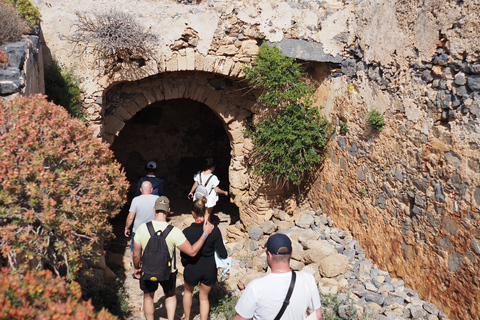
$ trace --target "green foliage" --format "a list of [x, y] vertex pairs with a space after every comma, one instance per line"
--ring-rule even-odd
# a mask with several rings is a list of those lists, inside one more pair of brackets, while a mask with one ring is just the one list
[[363, 196], [367, 197], [368, 195], [367, 189], [364, 187], [362, 187], [361, 192]]
[[340, 124], [340, 130], [341, 134], [346, 134], [348, 130], [347, 129], [347, 122], [345, 121], [341, 121]]
[[87, 128], [80, 120], [71, 118], [63, 108], [52, 103], [47, 102], [43, 96], [34, 96], [30, 98], [19, 96], [7, 102], [0, 100], [0, 242], [2, 254], [13, 268], [26, 269], [47, 265], [59, 274], [66, 274], [69, 279], [73, 279], [79, 268], [81, 257], [89, 257], [94, 253], [93, 248], [101, 248], [105, 238], [112, 235], [112, 227], [107, 220], [116, 215], [125, 202], [128, 183], [120, 166], [113, 158], [113, 154], [108, 145], [94, 136], [93, 129]]
[[379, 132], [382, 131], [385, 124], [384, 121], [384, 116], [378, 111], [374, 109], [369, 113], [368, 118], [368, 120], [373, 127], [373, 128]]
[[302, 102], [308, 106], [312, 105], [311, 97], [315, 89], [301, 80], [305, 73], [300, 64], [293, 59], [284, 56], [276, 46], [272, 48], [266, 45], [262, 45], [253, 65], [245, 67], [245, 71], [246, 77], [256, 89], [262, 89], [262, 93], [259, 99], [268, 106], [283, 106], [287, 105], [291, 102]]
[[0, 0], [0, 1], [4, 1], [4, 2], [13, 4], [14, 6], [18, 12], [22, 17], [30, 29], [34, 28], [35, 26], [39, 24], [40, 20], [40, 13], [38, 9], [28, 0]]
[[323, 152], [330, 137], [330, 124], [326, 118], [320, 115], [318, 108], [312, 106], [314, 87], [308, 85], [303, 77], [305, 72], [301, 69], [301, 65], [290, 58], [283, 56], [277, 48], [264, 45], [260, 48], [259, 55], [252, 65], [245, 68], [245, 73], [255, 88], [261, 89], [263, 93], [259, 98], [267, 106], [275, 108], [276, 116], [266, 118], [252, 129], [246, 132], [247, 137], [251, 138], [254, 144], [254, 152], [260, 160], [254, 171], [258, 174], [266, 174], [283, 183], [290, 181], [295, 185], [299, 185], [305, 173], [311, 170], [324, 159]]
[[115, 281], [101, 286], [97, 286], [90, 289], [86, 292], [85, 299], [91, 300], [92, 305], [94, 306], [95, 310], [100, 311], [103, 307], [111, 313], [122, 318], [129, 315], [131, 312], [128, 302], [129, 297], [126, 289], [122, 282], [118, 279]]
[[[334, 295], [321, 295], [322, 307], [322, 320], [354, 320], [358, 319], [357, 313], [355, 308], [351, 299], [346, 300], [348, 301], [343, 301], [340, 299], [338, 294]], [[339, 310], [342, 309], [342, 311]]]
[[232, 319], [236, 316], [235, 306], [239, 298], [231, 293], [226, 283], [222, 282], [218, 282], [212, 289], [210, 293], [209, 298], [211, 302], [211, 319]]
[[50, 271], [27, 272], [23, 274], [12, 272], [7, 269], [2, 269], [0, 276], [0, 319], [16, 319], [20, 320], [35, 319], [83, 319], [112, 320], [117, 318], [103, 309], [98, 313], [93, 308], [92, 304], [88, 301], [81, 300], [81, 289], [79, 284], [75, 282], [67, 283], [61, 278], [54, 278]]
[[86, 115], [81, 112], [82, 103], [81, 102], [81, 90], [79, 86], [79, 81], [73, 74], [73, 68], [67, 69], [62, 69], [56, 60], [53, 60], [45, 69], [45, 92], [49, 101], [50, 101], [65, 108], [71, 116], [84, 120]]

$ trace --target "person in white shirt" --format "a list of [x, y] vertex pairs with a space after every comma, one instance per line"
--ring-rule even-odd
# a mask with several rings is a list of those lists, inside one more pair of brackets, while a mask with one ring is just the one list
[[303, 320], [307, 309], [316, 313], [316, 319], [321, 320], [322, 318], [320, 295], [313, 275], [304, 271], [295, 272], [290, 269], [290, 260], [292, 256], [292, 251], [291, 240], [285, 234], [275, 234], [270, 236], [266, 244], [267, 258], [267, 262], [271, 269], [271, 273], [261, 278], [255, 279], [250, 282], [241, 296], [235, 307], [237, 313], [233, 320], [245, 320], [249, 319], [260, 320], [273, 319], [276, 315], [278, 316], [287, 295], [294, 272], [295, 274], [295, 280], [292, 293], [288, 305], [279, 319], [298, 320]]
[[213, 211], [213, 209], [219, 199], [218, 194], [223, 194], [228, 197], [228, 192], [221, 189], [218, 186], [220, 182], [216, 175], [212, 174], [216, 166], [213, 158], [207, 158], [205, 167], [203, 171], [197, 172], [194, 176], [194, 183], [188, 196], [189, 199], [193, 199], [193, 201], [200, 199], [202, 197], [197, 198], [194, 194], [195, 191], [200, 184], [206, 187], [208, 193], [205, 198], [207, 198], [205, 219], [210, 222], [210, 217]]

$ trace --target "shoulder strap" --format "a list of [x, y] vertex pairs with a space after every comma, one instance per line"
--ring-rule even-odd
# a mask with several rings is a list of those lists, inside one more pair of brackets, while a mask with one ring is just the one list
[[[205, 186], [206, 188], [210, 180], [213, 176], [213, 174], [211, 174], [209, 178], [208, 178], [206, 183]], [[207, 193], [210, 194], [213, 189], [213, 188]]]
[[146, 223], [146, 225], [151, 237], [156, 234], [155, 233], [155, 232], [152, 221], [150, 221]]
[[292, 269], [292, 276], [289, 288], [285, 299], [283, 303], [282, 307], [277, 315], [274, 319], [275, 320], [279, 320], [282, 316], [286, 309], [289, 304], [289, 301], [292, 294], [296, 279], [296, 274]]
[[204, 185], [202, 183], [202, 179], [201, 178], [202, 172], [200, 172], [199, 175], [200, 185]]
[[[173, 225], [168, 224], [166, 228], [162, 231], [161, 235], [164, 237], [165, 241], [170, 232], [173, 228]], [[175, 270], [176, 268], [176, 258], [175, 245], [173, 248], [173, 257], [171, 258], [173, 261], [173, 266]]]

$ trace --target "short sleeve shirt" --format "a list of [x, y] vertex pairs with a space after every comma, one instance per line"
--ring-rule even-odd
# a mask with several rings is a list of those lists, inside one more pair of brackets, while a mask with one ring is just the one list
[[[291, 279], [291, 272], [285, 273], [271, 273], [264, 277], [252, 280], [247, 286], [240, 298], [235, 307], [236, 312], [244, 318], [258, 320], [271, 320], [278, 313], [281, 308], [289, 287]], [[296, 320], [304, 320], [303, 316], [307, 309], [318, 310], [321, 306], [320, 295], [313, 275], [307, 272], [301, 271], [296, 273], [296, 282], [290, 300], [290, 302], [281, 319]]]
[[[174, 256], [173, 255], [174, 248], [182, 244], [187, 240], [185, 236], [182, 231], [178, 228], [174, 226], [168, 235], [166, 239], [167, 244], [169, 251], [170, 257]], [[150, 234], [146, 225], [146, 222], [138, 227], [137, 231], [134, 238], [135, 243], [141, 244], [143, 250], [144, 250], [150, 238]], [[167, 222], [159, 221], [152, 221], [153, 225], [155, 231], [161, 230], [164, 231], [168, 224]], [[176, 271], [172, 263], [172, 272]]]
[[[214, 207], [216, 203], [218, 200], [218, 195], [214, 189], [213, 191], [214, 188], [218, 186], [220, 182], [216, 175], [213, 174], [205, 175], [201, 172], [203, 171], [199, 171], [198, 173], [194, 175], [194, 181], [195, 181], [205, 186], [209, 192], [207, 199], [206, 207]], [[201, 181], [203, 183], [200, 183], [200, 179]], [[208, 184], [206, 185], [207, 180]], [[193, 199], [196, 200], [198, 199]]]

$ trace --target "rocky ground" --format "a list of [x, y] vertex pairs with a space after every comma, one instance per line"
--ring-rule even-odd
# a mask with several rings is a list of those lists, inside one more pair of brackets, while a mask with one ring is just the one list
[[[358, 242], [346, 231], [334, 227], [335, 223], [329, 216], [321, 211], [311, 211], [308, 206], [300, 208], [297, 213], [291, 216], [280, 210], [276, 210], [270, 220], [251, 228], [247, 234], [240, 233], [235, 213], [228, 214], [219, 206], [213, 220], [219, 227], [227, 241], [226, 246], [234, 264], [222, 282], [236, 294], [240, 294], [250, 280], [266, 275], [267, 270], [264, 245], [270, 233], [279, 232], [287, 234], [292, 239], [294, 255], [291, 265], [294, 270], [305, 270], [314, 274], [322, 294], [337, 294], [341, 304], [339, 312], [343, 319], [447, 319], [444, 313], [436, 306], [421, 299], [415, 290], [405, 287], [403, 280], [392, 278], [388, 272], [381, 270], [366, 257]], [[129, 304], [133, 313], [128, 319], [143, 319], [143, 294], [139, 288], [138, 281], [132, 278], [133, 271], [130, 249], [128, 240], [119, 237], [116, 250], [107, 254], [109, 261], [124, 265], [124, 283], [129, 295]], [[194, 221], [188, 211], [188, 202], [179, 200], [177, 208], [170, 217], [170, 223], [182, 229]], [[177, 280], [177, 297], [178, 301], [176, 317], [178, 320], [183, 314], [182, 300], [183, 286], [182, 267], [179, 263], [179, 276]], [[155, 295], [156, 319], [166, 319], [163, 293], [160, 288]], [[193, 319], [199, 319], [198, 300], [193, 299]], [[122, 229], [124, 224], [118, 223]], [[121, 241], [123, 247], [118, 247]]]

